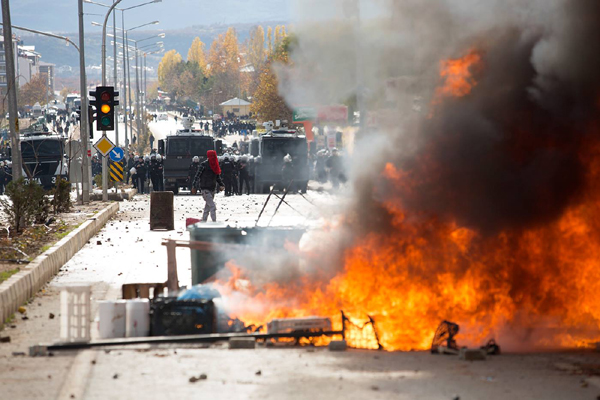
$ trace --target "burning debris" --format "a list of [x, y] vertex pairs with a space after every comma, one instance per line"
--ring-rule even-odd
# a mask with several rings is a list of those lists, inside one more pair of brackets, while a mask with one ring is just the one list
[[[465, 347], [460, 347], [454, 337], [459, 333], [459, 325], [455, 323], [447, 321], [443, 321], [438, 327], [435, 333], [430, 350], [432, 354], [446, 354], [461, 355], [461, 358], [466, 359], [470, 356], [464, 354], [468, 354], [467, 350], [472, 350]], [[479, 349], [481, 354], [486, 355], [500, 355], [500, 346], [496, 343], [495, 339], [490, 339], [486, 344]]]

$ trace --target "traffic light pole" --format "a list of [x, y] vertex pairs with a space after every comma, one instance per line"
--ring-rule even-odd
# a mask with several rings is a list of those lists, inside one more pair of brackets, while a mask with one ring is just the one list
[[[109, 9], [105, 17], [103, 26], [102, 41], [102, 52], [101, 56], [102, 64], [102, 86], [106, 86], [106, 35], [107, 25], [108, 19], [111, 13], [114, 9], [122, 0], [115, 0], [111, 7]], [[106, 203], [108, 200], [108, 193], [107, 189], [108, 185], [108, 164], [106, 156], [102, 158], [102, 191], [103, 189], [102, 200]], [[106, 136], [106, 131], [103, 131], [103, 136]]]
[[80, 88], [81, 97], [80, 128], [80, 142], [83, 147], [82, 162], [82, 205], [90, 202], [90, 178], [88, 166], [90, 162], [88, 154], [89, 133], [88, 130], [88, 108], [87, 89], [85, 65], [84, 40], [84, 25], [83, 0], [78, 0], [79, 28], [79, 34]]
[[15, 64], [14, 61], [13, 42], [11, 24], [9, 0], [1, 0], [2, 15], [4, 42], [4, 46], [6, 66], [7, 89], [9, 120], [9, 128], [11, 144], [11, 149], [12, 171], [14, 181], [22, 177], [22, 167], [18, 118], [17, 102]]

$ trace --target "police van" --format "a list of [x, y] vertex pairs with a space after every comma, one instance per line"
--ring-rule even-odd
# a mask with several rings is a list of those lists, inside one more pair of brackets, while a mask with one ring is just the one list
[[23, 176], [38, 183], [46, 190], [53, 188], [59, 178], [68, 180], [68, 166], [67, 159], [65, 155], [65, 139], [58, 135], [45, 131], [35, 130], [21, 134], [20, 141], [21, 153], [23, 168]]

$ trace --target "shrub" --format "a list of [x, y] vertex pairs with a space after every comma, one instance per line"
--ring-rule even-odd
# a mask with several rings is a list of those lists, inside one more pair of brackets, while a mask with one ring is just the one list
[[71, 186], [70, 182], [62, 178], [58, 178], [55, 186], [52, 190], [53, 198], [51, 202], [54, 214], [64, 212], [68, 212], [71, 210], [72, 204], [70, 193], [71, 191]]
[[18, 233], [26, 226], [30, 225], [34, 222], [39, 223], [45, 223], [48, 217], [50, 204], [42, 187], [36, 181], [29, 181], [24, 178], [11, 181], [7, 186], [5, 192], [9, 200], [4, 199], [0, 199], [0, 203], [12, 229]]

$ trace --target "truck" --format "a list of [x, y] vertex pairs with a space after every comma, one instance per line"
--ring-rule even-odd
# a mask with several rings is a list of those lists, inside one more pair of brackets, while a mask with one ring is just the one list
[[52, 189], [59, 178], [68, 180], [68, 166], [67, 159], [65, 155], [65, 138], [44, 130], [38, 128], [28, 131], [24, 131], [20, 138], [20, 142], [23, 170], [23, 176], [38, 183], [46, 190]]
[[309, 177], [308, 146], [306, 136], [300, 135], [294, 130], [284, 129], [274, 130], [268, 129], [266, 134], [260, 136], [257, 143], [253, 141], [251, 145], [251, 151], [257, 148], [258, 156], [255, 160], [255, 174], [254, 187], [255, 193], [269, 193], [271, 186], [276, 185], [280, 187], [284, 184], [282, 176], [283, 158], [288, 154], [292, 157], [294, 168], [294, 180], [292, 190], [299, 190], [305, 194], [307, 190]]
[[165, 191], [171, 191], [175, 194], [179, 193], [180, 188], [185, 188], [190, 189], [188, 179], [188, 174], [190, 165], [194, 156], [198, 156], [201, 162], [207, 159], [207, 150], [216, 150], [217, 144], [212, 136], [204, 135], [203, 131], [192, 129], [194, 119], [191, 117], [184, 117], [183, 120], [184, 129], [179, 130], [173, 135], [169, 135], [163, 140], [159, 140], [158, 145], [158, 152], [164, 157], [163, 167], [164, 185]]

